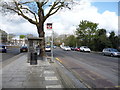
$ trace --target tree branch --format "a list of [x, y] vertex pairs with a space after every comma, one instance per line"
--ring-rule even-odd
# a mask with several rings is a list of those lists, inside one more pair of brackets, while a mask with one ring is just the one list
[[46, 0], [48, 1], [43, 2], [43, 7], [46, 3], [47, 5], [47, 2], [50, 0]]
[[25, 9], [34, 15], [34, 17], [37, 23], [38, 23], [37, 17], [35, 13], [30, 10], [31, 9], [21, 7], [21, 9]]
[[60, 8], [61, 7], [58, 8], [53, 12], [50, 14], [48, 15], [50, 16], [56, 13]]
[[34, 1], [28, 1], [30, 2], [18, 3], [18, 5], [20, 5], [27, 4], [32, 2]]
[[[18, 7], [18, 5], [16, 1], [14, 1], [15, 5], [16, 5], [17, 10], [19, 10], [17, 11], [19, 15], [20, 15], [31, 23], [35, 25], [38, 23], [31, 19], [32, 19], [25, 15], [25, 14], [22, 12], [22, 10]], [[13, 10], [13, 11], [15, 11]], [[19, 11], [19, 12], [18, 11]]]
[[[46, 16], [44, 17], [44, 21], [50, 16], [54, 14], [61, 8], [62, 4], [61, 5], [58, 5], [60, 2], [54, 2], [54, 4], [52, 5], [52, 7], [50, 8], [49, 12], [47, 13]], [[54, 12], [51, 11], [55, 10]], [[58, 6], [57, 6], [58, 5]], [[56, 10], [55, 9], [56, 9]]]

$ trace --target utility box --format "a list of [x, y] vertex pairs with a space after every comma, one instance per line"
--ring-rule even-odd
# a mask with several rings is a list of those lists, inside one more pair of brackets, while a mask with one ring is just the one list
[[30, 65], [36, 65], [37, 63], [37, 52], [33, 52], [35, 53], [30, 53]]

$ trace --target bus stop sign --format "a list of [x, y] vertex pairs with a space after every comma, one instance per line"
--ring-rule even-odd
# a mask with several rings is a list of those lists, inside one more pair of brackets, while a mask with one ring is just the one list
[[50, 30], [52, 29], [52, 23], [47, 23], [47, 29]]

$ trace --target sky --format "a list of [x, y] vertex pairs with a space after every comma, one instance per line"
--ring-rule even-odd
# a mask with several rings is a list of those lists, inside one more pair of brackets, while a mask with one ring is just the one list
[[[114, 31], [117, 35], [118, 31], [118, 0], [104, 0], [102, 3], [102, 0], [80, 0], [82, 1], [77, 0], [80, 2], [78, 2], [79, 4], [73, 6], [72, 9], [72, 10], [65, 9], [61, 10], [54, 15], [47, 19], [44, 25], [45, 32], [47, 36], [51, 35], [51, 31], [46, 29], [46, 24], [49, 23], [53, 23], [53, 28], [54, 32], [58, 33], [59, 35], [62, 34], [74, 34], [77, 27], [80, 23], [81, 20], [87, 20], [95, 23], [99, 23], [98, 28], [102, 28], [106, 29], [108, 33], [112, 31]], [[21, 17], [16, 14], [14, 15], [10, 14], [5, 16], [3, 16], [1, 12], [0, 14], [0, 18], [3, 18], [1, 19], [0, 20], [0, 28], [8, 33], [12, 33], [17, 35], [24, 34], [22, 35], [29, 34], [33, 34], [37, 36], [38, 36], [36, 27], [25, 20]], [[47, 11], [48, 9], [44, 10]]]
[[98, 12], [101, 13], [102, 13], [106, 10], [108, 10], [112, 12], [116, 12], [118, 15], [118, 2], [92, 2], [91, 4], [96, 7], [98, 8]]

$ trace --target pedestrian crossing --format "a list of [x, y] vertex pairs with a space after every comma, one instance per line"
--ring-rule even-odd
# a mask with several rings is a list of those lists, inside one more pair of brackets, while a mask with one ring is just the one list
[[[45, 88], [62, 88], [62, 87], [58, 82], [59, 79], [55, 76], [55, 72], [51, 70], [52, 71], [47, 71], [49, 70], [45, 71], [44, 70], [45, 81], [49, 84], [45, 86], [47, 87]], [[49, 82], [51, 83], [48, 83]]]

